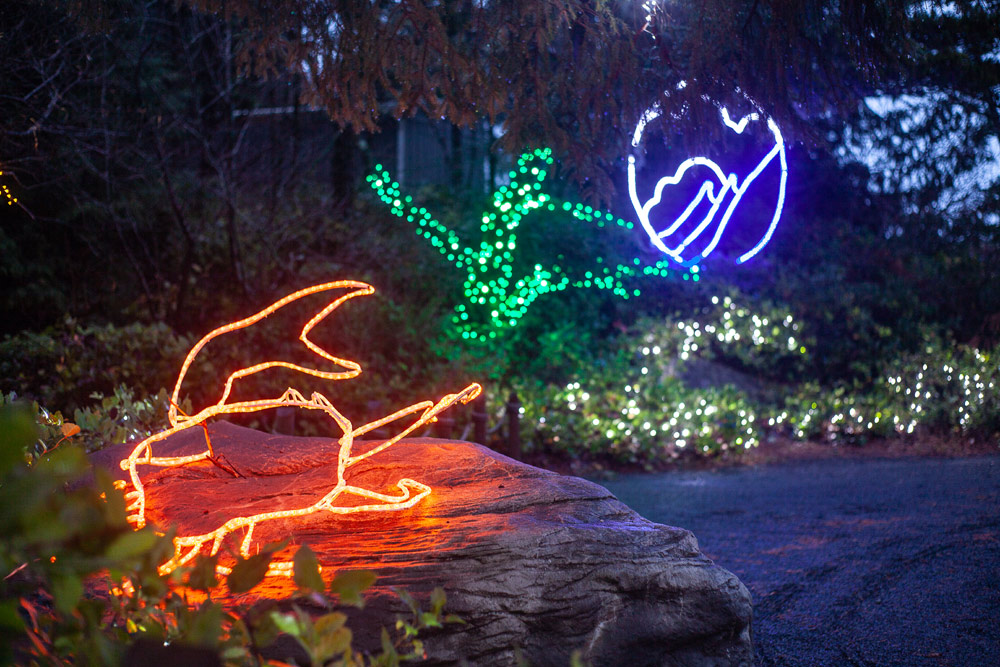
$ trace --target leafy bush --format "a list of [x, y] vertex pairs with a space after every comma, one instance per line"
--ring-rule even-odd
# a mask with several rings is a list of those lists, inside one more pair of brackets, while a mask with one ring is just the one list
[[[926, 341], [917, 352], [899, 352], [873, 369], [874, 379], [865, 373], [822, 383], [827, 362], [817, 357], [814, 329], [781, 306], [734, 292], [709, 296], [703, 280], [704, 306], [674, 316], [640, 319], [617, 338], [599, 325], [529, 314], [517, 329], [491, 345], [463, 345], [442, 333], [448, 315], [440, 300], [418, 310], [391, 299], [367, 299], [345, 305], [352, 311], [315, 332], [318, 342], [362, 363], [366, 371], [358, 379], [330, 384], [300, 375], [264, 374], [238, 389], [245, 396], [279, 396], [289, 384], [306, 393], [321, 391], [354, 421], [374, 419], [400, 405], [449, 392], [473, 380], [490, 380], [492, 394], [517, 390], [523, 403], [522, 441], [539, 451], [606, 457], [619, 462], [647, 463], [750, 447], [772, 434], [801, 439], [854, 440], [912, 433], [918, 428], [993, 433], [1000, 430], [996, 393], [998, 353], [952, 343], [926, 327], [914, 335]], [[74, 409], [70, 425], [61, 413], [37, 409], [47, 434], [28, 455], [35, 456], [69, 436], [91, 450], [106, 444], [138, 440], [163, 427], [170, 397], [153, 382], [165, 377], [168, 387], [191, 341], [162, 327], [82, 327], [68, 320], [63, 329], [9, 338], [1, 346], [0, 368], [16, 370], [5, 375], [28, 381], [30, 356], [41, 351], [42, 367], [52, 368], [53, 380], [39, 390], [59, 407], [98, 377], [103, 386], [121, 377], [140, 378], [137, 389], [111, 383], [109, 391], [88, 394], [90, 403]], [[233, 370], [269, 358], [295, 359], [303, 351], [286, 323], [247, 332], [237, 343], [200, 356], [182, 390], [186, 414], [217, 399], [222, 380]], [[330, 435], [329, 423], [299, 419], [299, 434]], [[315, 310], [305, 304], [288, 314], [300, 324]], [[471, 409], [450, 414], [463, 434]], [[253, 416], [250, 427], [268, 428], [270, 414]], [[165, 344], [170, 351], [170, 368], [157, 350]], [[88, 369], [87, 363], [110, 369], [103, 375]], [[563, 311], [557, 302], [544, 315]]]
[[165, 324], [132, 324], [120, 327], [112, 325], [83, 325], [69, 317], [62, 322], [39, 333], [25, 332], [4, 338], [0, 345], [0, 391], [11, 392], [37, 400], [44, 405], [70, 411], [90, 405], [92, 394], [112, 395], [119, 384], [129, 385], [139, 396], [155, 395], [161, 387], [173, 386], [177, 371], [193, 341], [177, 334]]
[[664, 352], [684, 362], [690, 358], [717, 359], [767, 380], [791, 380], [815, 374], [810, 352], [815, 343], [814, 337], [802, 331], [802, 326], [790, 312], [767, 301], [751, 304], [749, 299], [732, 290], [728, 296], [711, 296], [711, 306], [703, 308], [697, 317], [681, 318], [676, 315], [661, 322], [643, 322], [637, 328], [641, 333], [641, 354], [657, 356]]
[[623, 337], [616, 352], [585, 368], [564, 387], [521, 381], [514, 384], [522, 400], [528, 432], [524, 438], [542, 449], [558, 449], [576, 455], [583, 453], [636, 463], [676, 459], [685, 451], [707, 454], [755, 446], [759, 439], [756, 405], [745, 389], [730, 385], [695, 387], [685, 376], [693, 360], [721, 359], [761, 376], [783, 379], [804, 372], [808, 365], [806, 338], [791, 314], [767, 303], [752, 311], [728, 296], [712, 298], [712, 306], [704, 309], [698, 318], [673, 317], [639, 322], [631, 335]]
[[841, 386], [825, 389], [814, 383], [803, 384], [786, 402], [783, 409], [768, 419], [768, 425], [780, 429], [797, 438], [854, 439], [913, 433], [919, 427], [940, 431], [995, 434], [1000, 432], [1000, 401], [997, 389], [1000, 385], [1000, 347], [986, 352], [967, 345], [952, 343], [930, 332], [925, 332], [925, 344], [920, 351], [903, 355], [885, 366], [882, 377], [866, 386]]
[[[30, 463], [69, 438], [90, 453], [109, 445], [138, 441], [163, 428], [166, 423], [170, 402], [168, 392], [162, 388], [155, 396], [137, 400], [132, 389], [122, 385], [115, 388], [112, 395], [106, 397], [98, 393], [91, 396], [95, 404], [87, 408], [74, 410], [72, 422], [65, 419], [61, 411], [51, 411], [33, 401], [31, 406], [38, 435], [24, 453], [26, 461]], [[12, 392], [6, 395], [0, 393], [0, 407], [16, 404], [17, 396]], [[190, 412], [190, 403], [182, 401], [179, 407], [186, 412]]]
[[560, 450], [575, 456], [584, 455], [631, 463], [645, 463], [677, 459], [685, 450], [700, 454], [716, 453], [730, 448], [751, 447], [757, 442], [754, 407], [736, 390], [729, 386], [716, 389], [689, 389], [677, 378], [666, 378], [660, 382], [646, 382], [633, 373], [632, 383], [595, 383], [584, 386], [579, 382], [570, 383], [563, 388], [544, 387], [534, 390], [523, 384], [518, 391], [524, 406], [524, 428], [530, 431], [525, 438], [542, 450]]
[[523, 404], [522, 439], [539, 451], [561, 451], [573, 456], [606, 457], [615, 461], [647, 464], [675, 459], [687, 452], [703, 455], [748, 448], [774, 433], [798, 439], [853, 440], [909, 434], [920, 428], [957, 432], [1000, 433], [1000, 401], [996, 387], [1000, 386], [999, 349], [988, 352], [948, 342], [927, 329], [922, 350], [902, 355], [883, 366], [880, 378], [864, 384], [856, 380], [823, 385], [816, 381], [817, 366], [811, 352], [815, 338], [787, 311], [768, 302], [748, 305], [748, 298], [736, 294], [711, 298], [712, 304], [693, 317], [640, 321], [614, 351], [580, 367], [578, 373], [565, 385], [522, 379], [513, 382]]

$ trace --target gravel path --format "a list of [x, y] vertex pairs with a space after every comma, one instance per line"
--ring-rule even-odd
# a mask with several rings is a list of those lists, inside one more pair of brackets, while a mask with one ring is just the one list
[[759, 666], [864, 665], [915, 665], [967, 667], [1000, 665], [1000, 456], [958, 459], [838, 460], [793, 463], [716, 471], [626, 475], [596, 480], [641, 514], [654, 521], [692, 530], [706, 555], [739, 576], [753, 594], [755, 606], [754, 638]]

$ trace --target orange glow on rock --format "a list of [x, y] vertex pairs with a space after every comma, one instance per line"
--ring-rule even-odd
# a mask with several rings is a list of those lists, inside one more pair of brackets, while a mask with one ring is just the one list
[[[349, 379], [361, 374], [361, 366], [353, 361], [334, 356], [308, 339], [310, 331], [341, 304], [352, 298], [374, 293], [374, 288], [366, 283], [345, 280], [325, 283], [294, 292], [252, 316], [215, 329], [204, 337], [191, 349], [182, 366], [172, 395], [169, 416], [170, 427], [143, 440], [119, 464], [131, 481], [118, 486], [125, 490], [130, 522], [138, 529], [146, 525], [146, 493], [138, 471], [139, 466], [177, 467], [212, 459], [213, 454], [206, 435], [206, 450], [189, 456], [157, 457], [153, 455], [152, 445], [186, 429], [204, 424], [207, 420], [221, 415], [256, 412], [270, 408], [293, 407], [324, 412], [335, 422], [343, 434], [339, 439], [336, 480], [327, 493], [312, 503], [299, 508], [278, 510], [231, 518], [211, 531], [192, 535], [179, 535], [174, 538], [175, 552], [172, 558], [160, 566], [161, 573], [168, 573], [192, 560], [207, 547], [207, 554], [216, 555], [228, 534], [244, 530], [239, 553], [245, 558], [250, 556], [254, 528], [261, 522], [304, 516], [320, 512], [344, 515], [371, 512], [397, 511], [413, 507], [432, 491], [426, 484], [404, 477], [394, 483], [398, 492], [381, 493], [347, 483], [345, 475], [351, 466], [388, 448], [417, 429], [436, 420], [437, 415], [457, 403], [467, 403], [481, 392], [480, 384], [472, 383], [457, 393], [446, 395], [436, 402], [422, 401], [357, 428], [320, 393], [314, 393], [307, 399], [291, 386], [277, 398], [227, 402], [234, 381], [270, 368], [282, 367], [327, 380]], [[227, 378], [221, 400], [191, 416], [178, 414], [177, 406], [182, 382], [195, 357], [209, 341], [223, 334], [250, 326], [291, 302], [316, 293], [341, 289], [351, 290], [328, 303], [303, 326], [299, 338], [311, 352], [343, 369], [330, 371], [308, 368], [284, 361], [268, 361], [237, 370]], [[352, 453], [355, 438], [410, 415], [417, 418], [394, 436], [361, 454]], [[271, 562], [269, 574], [290, 576], [292, 572], [292, 561]], [[219, 566], [219, 573], [229, 574], [229, 567]]]

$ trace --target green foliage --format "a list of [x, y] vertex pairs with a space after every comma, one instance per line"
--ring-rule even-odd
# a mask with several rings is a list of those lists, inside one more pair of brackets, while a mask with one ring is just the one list
[[[88, 450], [145, 437], [164, 426], [172, 389], [182, 362], [195, 341], [187, 336], [178, 335], [165, 325], [85, 326], [70, 318], [40, 333], [24, 332], [0, 341], [0, 387], [4, 392], [35, 400], [46, 430], [42, 440], [52, 446], [59, 438], [58, 427], [70, 418], [83, 429], [82, 437]], [[331, 384], [291, 374], [270, 373], [236, 383], [241, 395], [280, 396], [291, 383], [306, 394], [316, 390], [328, 396], [351, 418], [375, 417], [374, 404], [385, 408], [426, 398], [428, 393], [454, 391], [459, 385], [454, 372], [443, 370], [453, 363], [435, 351], [434, 339], [443, 339], [441, 321], [433, 306], [416, 312], [380, 294], [358, 303], [350, 303], [327, 325], [322, 326], [313, 334], [343, 357], [360, 360], [365, 371], [359, 379]], [[315, 361], [297, 338], [300, 328], [322, 305], [315, 299], [267, 322], [211, 345], [196, 358], [181, 392], [180, 410], [188, 413], [218, 399], [226, 377], [237, 368], [249, 366], [268, 358], [286, 358], [309, 364]], [[330, 424], [302, 421], [310, 434], [330, 434]], [[245, 303], [231, 315], [235, 318], [248, 314]], [[254, 425], [267, 425], [271, 414], [264, 414]], [[225, 323], [216, 318], [212, 327]], [[47, 411], [58, 406], [60, 412]]]
[[[411, 2], [347, 9], [320, 2], [312, 25], [299, 13], [267, 18], [259, 36], [242, 32], [263, 18], [200, 13], [212, 3], [101, 3], [100, 30], [82, 30], [60, 3], [11, 0], [2, 50], [17, 94], [4, 101], [11, 149], [3, 156], [4, 178], [39, 219], [16, 207], [0, 232], [0, 276], [12, 283], [0, 299], [0, 319], [8, 329], [49, 324], [64, 315], [167, 320], [176, 332], [206, 332], [298, 287], [333, 278], [369, 279], [381, 292], [368, 304], [352, 306], [332, 348], [364, 364], [365, 376], [321, 390], [354, 419], [460, 386], [470, 379], [530, 383], [527, 378], [564, 385], [613, 348], [619, 331], [634, 324], [633, 307], [660, 318], [691, 296], [620, 300], [634, 288], [625, 269], [646, 243], [639, 232], [592, 235], [587, 202], [559, 211], [531, 211], [542, 224], [520, 224], [517, 243], [525, 258], [494, 297], [514, 300], [508, 313], [519, 313], [514, 285], [537, 265], [578, 285], [611, 289], [565, 290], [542, 297], [508, 336], [471, 349], [449, 336], [448, 318], [456, 304], [468, 303], [462, 280], [439, 270], [441, 257], [412, 240], [412, 228], [365, 198], [339, 200], [329, 189], [352, 193], [362, 169], [385, 155], [375, 140], [338, 142], [335, 162], [354, 166], [329, 174], [328, 142], [313, 141], [312, 114], [242, 116], [247, 109], [292, 105], [301, 90], [278, 72], [271, 83], [235, 71], [234, 50], [220, 45], [308, 34], [343, 12], [349, 22], [404, 12]], [[683, 112], [706, 94], [719, 103], [731, 102], [733, 78], [708, 75], [722, 63], [744, 62], [740, 87], [785, 126], [786, 89], [762, 90], [759, 59], [733, 59], [732, 53], [788, 53], [788, 35], [806, 36], [840, 66], [860, 55], [842, 52], [844, 32], [864, 36], [867, 48], [894, 55], [908, 24], [889, 10], [816, 23], [815, 6], [748, 2], [713, 2], [713, 22], [700, 21], [704, 11], [627, 3], [594, 10], [609, 20], [595, 31], [550, 2], [475, 7], [445, 3], [420, 14], [447, 20], [424, 27], [458, 50], [424, 55], [474, 77], [508, 70], [500, 88], [471, 86], [461, 76], [446, 85], [460, 98], [487, 96], [472, 107], [406, 97], [405, 114], [425, 103], [438, 107], [432, 117], [469, 118], [502, 103], [510, 158], [530, 145], [556, 145], [545, 186], [557, 197], [576, 199], [563, 185], [574, 180], [585, 195], [595, 184], [614, 215], [630, 209], [622, 196], [615, 201], [607, 184], [622, 172], [620, 135], [655, 101], [688, 140], [718, 126]], [[718, 361], [774, 380], [867, 383], [880, 375], [885, 360], [916, 349], [918, 324], [935, 321], [966, 341], [988, 333], [984, 322], [997, 311], [995, 229], [903, 216], [891, 197], [843, 196], [864, 191], [865, 179], [831, 158], [790, 150], [791, 178], [787, 212], [766, 256], [727, 276], [706, 264], [700, 285], [715, 274], [784, 303], [805, 319], [816, 341], [810, 360], [787, 355], [773, 368], [754, 363], [755, 347], [731, 347]], [[122, 383], [142, 399], [170, 386], [192, 339], [159, 325], [91, 326], [70, 319], [39, 333], [20, 333], [0, 343], [0, 391], [22, 394], [66, 415], [93, 408], [93, 392], [110, 397]], [[502, 217], [504, 204], [529, 202], [524, 187], [536, 163], [515, 166], [514, 182], [494, 200], [450, 185], [437, 191], [451, 203], [421, 202], [476, 252], [480, 252], [482, 210]], [[286, 330], [281, 337], [260, 336], [211, 361], [182, 394], [202, 406], [229, 371], [295, 342]], [[511, 40], [513, 60], [481, 41], [476, 21], [527, 32], [554, 48], [572, 47], [574, 67], [520, 60], [523, 43]], [[391, 69], [413, 67], [401, 53], [418, 45], [404, 35], [400, 51], [385, 52], [376, 36], [389, 23], [359, 23], [358, 46]], [[577, 80], [580, 62], [606, 59], [628, 66], [606, 81]], [[817, 68], [798, 58], [794, 67], [826, 72], [837, 90], [854, 76], [852, 68]], [[376, 119], [348, 117], [379, 105], [341, 105], [327, 109], [342, 120], [365, 124]], [[507, 108], [496, 92], [507, 87], [540, 103]], [[250, 390], [259, 395], [278, 395], [289, 382], [272, 376]], [[954, 54], [955, 34], [920, 33], [918, 42], [939, 41]], [[405, 87], [445, 75], [426, 70], [395, 80]], [[590, 95], [581, 92], [624, 82], [630, 94]], [[669, 281], [638, 276], [645, 298]], [[110, 426], [84, 429], [115, 441], [124, 433]], [[988, 26], [993, 10], [956, 23]], [[46, 99], [59, 99], [59, 123], [52, 125]], [[547, 96], [536, 88], [543, 79], [547, 87], [581, 94]], [[489, 321], [488, 301], [464, 314]], [[391, 188], [404, 214], [412, 214], [398, 186]], [[375, 79], [353, 72], [363, 89]], [[313, 434], [330, 432], [319, 423], [306, 426]], [[941, 70], [917, 59], [940, 82]], [[227, 5], [238, 16], [252, 4]], [[816, 123], [811, 136], [825, 136], [828, 129]], [[485, 280], [507, 278], [498, 266]], [[538, 78], [539, 66], [560, 78]]]
[[[133, 390], [123, 385], [115, 388], [112, 395], [106, 397], [98, 393], [91, 396], [95, 404], [87, 408], [74, 410], [72, 423], [65, 419], [61, 412], [48, 410], [36, 401], [30, 404], [39, 433], [32, 446], [25, 451], [25, 458], [30, 462], [63, 442], [71, 439], [90, 453], [109, 445], [137, 441], [145, 438], [165, 426], [170, 405], [169, 395], [163, 388], [154, 396], [143, 399], [135, 399]], [[12, 392], [6, 395], [0, 393], [0, 406], [16, 404], [17, 396]], [[182, 401], [179, 407], [187, 413], [190, 409], [190, 402]]]
[[[242, 389], [258, 395], [280, 395], [290, 380], [299, 390], [324, 392], [355, 419], [381, 417], [391, 406], [454, 390], [459, 378], [493, 380], [493, 396], [515, 388], [523, 405], [522, 440], [535, 449], [642, 464], [749, 448], [774, 433], [796, 438], [861, 439], [913, 433], [918, 427], [962, 433], [997, 432], [998, 412], [991, 383], [996, 384], [996, 353], [945, 341], [925, 327], [913, 337], [926, 341], [917, 352], [897, 351], [863, 373], [820, 381], [829, 360], [817, 358], [815, 350], [830, 351], [814, 333], [825, 320], [804, 322], [772, 302], [731, 292], [706, 298], [705, 305], [684, 315], [641, 319], [617, 338], [569, 317], [556, 327], [545, 317], [527, 317], [520, 328], [491, 347], [454, 348], [444, 337], [426, 340], [444, 320], [424, 312], [425, 320], [409, 318], [410, 310], [404, 304], [352, 303], [339, 327], [320, 335], [336, 335], [336, 347], [365, 364], [365, 373], [355, 381], [307, 386], [310, 379], [275, 375]], [[164, 427], [169, 401], [167, 391], [139, 400], [130, 389], [119, 385], [110, 396], [91, 395], [96, 404], [74, 411], [72, 422], [35, 404], [34, 411], [42, 433], [25, 457], [30, 460], [70, 439], [91, 451], [107, 444], [138, 440]], [[210, 401], [228, 371], [259, 361], [263, 353], [286, 359], [301, 351], [285, 322], [279, 329], [258, 331], [193, 369], [195, 380], [184, 388]], [[299, 433], [331, 434], [329, 423], [304, 421]], [[894, 332], [867, 325], [882, 340], [895, 340]], [[312, 313], [311, 305], [293, 316], [297, 322]], [[468, 413], [456, 412], [461, 434]], [[180, 409], [191, 414], [192, 402], [184, 401]], [[556, 313], [560, 304], [552, 304], [545, 315]], [[867, 344], [855, 337], [859, 350]], [[702, 293], [713, 289], [702, 282]]]
[[658, 356], [664, 352], [684, 362], [693, 357], [720, 360], [767, 380], [784, 381], [811, 375], [815, 370], [809, 352], [815, 345], [815, 338], [802, 330], [803, 326], [788, 310], [768, 301], [754, 301], [733, 290], [728, 296], [711, 296], [711, 306], [704, 307], [694, 318], [668, 318], [665, 322], [640, 324], [637, 328], [642, 331], [642, 346], [639, 350], [643, 356]]
[[0, 409], [8, 409], [7, 416], [17, 414], [19, 418], [11, 421], [9, 428], [16, 428], [23, 425], [20, 415], [26, 415], [31, 425], [22, 432], [11, 434], [13, 439], [27, 443], [20, 455], [26, 463], [31, 463], [69, 437], [76, 434], [73, 423], [65, 422], [60, 412], [51, 412], [41, 407], [36, 403], [29, 404], [17, 400], [17, 395], [12, 392], [7, 394], [0, 393]]
[[[81, 430], [80, 437], [88, 452], [108, 445], [139, 441], [165, 427], [170, 406], [170, 395], [165, 388], [146, 398], [135, 398], [134, 389], [121, 385], [115, 388], [112, 396], [104, 396], [98, 393], [90, 396], [96, 403], [90, 407], [74, 410], [74, 421]], [[190, 401], [181, 400], [179, 407], [182, 412], [190, 414], [191, 409]]]
[[129, 386], [140, 396], [155, 395], [161, 387], [172, 387], [182, 361], [193, 341], [177, 334], [164, 323], [147, 325], [138, 323], [122, 326], [83, 325], [68, 316], [64, 321], [39, 333], [28, 331], [4, 338], [0, 345], [0, 391], [16, 391], [19, 395], [37, 399], [44, 405], [70, 411], [90, 405], [95, 392], [110, 396], [122, 384]]
[[360, 594], [374, 583], [374, 576], [371, 572], [350, 570], [337, 574], [331, 582], [330, 587], [330, 592], [338, 597], [342, 603], [359, 607], [363, 607], [363, 599]]
[[302, 590], [321, 591], [324, 589], [324, 583], [320, 575], [320, 567], [316, 554], [306, 545], [302, 545], [295, 554], [293, 561], [293, 574], [296, 585]]
[[[0, 662], [24, 664], [118, 664], [129, 650], [169, 652], [170, 647], [195, 647], [227, 665], [269, 665], [261, 652], [283, 632], [295, 638], [312, 665], [396, 665], [402, 660], [424, 657], [423, 645], [417, 636], [421, 630], [457, 620], [443, 614], [444, 592], [435, 589], [425, 612], [408, 593], [398, 592], [412, 612], [412, 618], [398, 620], [395, 640], [385, 631], [382, 653], [369, 656], [354, 650], [345, 615], [334, 607], [334, 596], [344, 605], [362, 606], [362, 594], [375, 580], [373, 572], [343, 572], [334, 578], [326, 597], [316, 558], [305, 546], [294, 557], [294, 578], [299, 590], [289, 603], [261, 605], [248, 609], [226, 607], [210, 597], [219, 585], [215, 557], [200, 557], [193, 565], [162, 577], [156, 568], [173, 554], [171, 535], [158, 535], [151, 526], [135, 532], [126, 521], [124, 499], [105, 472], [91, 471], [82, 448], [72, 442], [41, 454], [30, 466], [21, 459], [39, 435], [32, 408], [23, 403], [0, 405], [0, 532], [5, 536], [0, 547]], [[264, 579], [271, 556], [287, 543], [277, 543], [246, 559], [239, 558], [225, 579], [231, 592], [250, 591]], [[179, 585], [207, 595], [202, 602], [193, 602]], [[306, 613], [300, 603], [323, 610], [317, 615]]]
[[527, 435], [536, 446], [548, 450], [561, 450], [575, 456], [581, 455], [629, 463], [650, 463], [677, 459], [686, 451], [702, 454], [712, 454], [735, 447], [750, 447], [756, 443], [754, 408], [741, 393], [730, 387], [691, 390], [678, 378], [664, 377], [658, 382], [645, 382], [635, 368], [629, 368], [631, 380], [622, 383], [621, 376], [605, 383], [598, 381], [585, 386], [578, 382], [569, 383], [565, 388], [531, 388], [523, 385], [518, 391], [524, 406], [525, 425], [534, 424], [534, 432]]
[[0, 470], [0, 531], [5, 536], [0, 546], [0, 570], [6, 575], [0, 587], [0, 606], [3, 610], [5, 641], [0, 641], [8, 660], [48, 663], [73, 661], [112, 665], [122, 653], [123, 645], [116, 643], [105, 618], [109, 601], [85, 592], [87, 579], [108, 570], [113, 577], [127, 573], [134, 576], [154, 577], [157, 564], [174, 551], [169, 538], [157, 536], [150, 528], [135, 532], [125, 520], [124, 499], [107, 475], [97, 471], [93, 482], [85, 481], [89, 471], [83, 450], [71, 444], [45, 453], [30, 467], [16, 455], [31, 445], [32, 413], [23, 407], [0, 406], [0, 414], [9, 427], [0, 430], [3, 466]]

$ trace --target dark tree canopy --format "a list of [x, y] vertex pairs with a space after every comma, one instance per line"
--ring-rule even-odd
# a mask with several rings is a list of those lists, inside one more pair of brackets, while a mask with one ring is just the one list
[[990, 231], [995, 236], [1000, 213], [1000, 165], [1000, 1], [965, 0], [951, 3], [917, 3], [910, 12], [911, 35], [915, 48], [905, 70], [885, 80], [847, 128], [849, 141], [861, 153], [875, 157], [875, 191], [903, 194], [909, 213], [939, 213], [954, 223], [964, 218], [968, 224], [947, 227], [948, 232], [958, 237]]
[[[497, 136], [495, 156], [541, 146], [553, 147], [571, 195], [604, 204], [621, 194], [622, 162], [638, 117], [654, 103], [662, 106], [660, 134], [667, 142], [709, 143], [722, 131], [712, 101], [746, 111], [748, 98], [775, 118], [792, 146], [789, 157], [798, 161], [789, 201], [800, 205], [797, 235], [815, 225], [818, 251], [799, 263], [812, 267], [843, 260], [826, 243], [830, 228], [867, 234], [880, 252], [890, 236], [913, 252], [971, 258], [956, 274], [980, 277], [984, 295], [995, 275], [976, 268], [996, 266], [1000, 179], [985, 187], [967, 175], [990, 172], [1000, 131], [1000, 55], [997, 50], [998, 0], [931, 2], [908, 0], [658, 0], [49, 0], [0, 1], [0, 57], [5, 67], [0, 99], [0, 180], [21, 199], [0, 222], [0, 279], [15, 287], [0, 296], [0, 315], [32, 301], [33, 324], [51, 321], [64, 311], [100, 311], [105, 299], [141, 303], [150, 317], [202, 316], [191, 305], [199, 285], [228, 280], [239, 294], [292, 280], [303, 266], [320, 267], [313, 255], [342, 252], [332, 228], [352, 212], [342, 196], [376, 157], [372, 138], [351, 133], [386, 126], [387, 117], [421, 113], [459, 125], [476, 123], [477, 151]], [[934, 209], [955, 186], [965, 185], [960, 215], [937, 215]], [[95, 265], [114, 274], [107, 289], [92, 289], [86, 280]], [[394, 253], [375, 232], [358, 247], [379, 256]], [[995, 312], [996, 296], [987, 294], [973, 311]], [[473, 196], [468, 186], [452, 182], [447, 197]], [[302, 103], [313, 104], [345, 129], [341, 133]], [[861, 150], [837, 154], [846, 134]], [[881, 113], [864, 103], [867, 98], [888, 101]], [[852, 158], [868, 167], [844, 169]]]
[[[501, 146], [513, 154], [529, 146], [550, 145], [580, 170], [596, 178], [623, 149], [640, 114], [658, 99], [668, 116], [704, 94], [722, 104], [749, 97], [801, 137], [812, 117], [852, 107], [907, 50], [905, 2], [894, 0], [863, 1], [797, 0], [708, 0], [704, 2], [617, 0], [379, 0], [361, 3], [350, 0], [186, 0], [196, 8], [238, 18], [246, 29], [241, 45], [243, 62], [261, 71], [298, 74], [304, 81], [307, 100], [324, 107], [335, 121], [362, 130], [373, 130], [380, 115], [406, 116], [419, 110], [462, 126], [484, 117], [504, 124]], [[695, 114], [689, 120], [696, 136], [710, 126]], [[689, 84], [684, 91], [663, 97], [682, 80]]]

